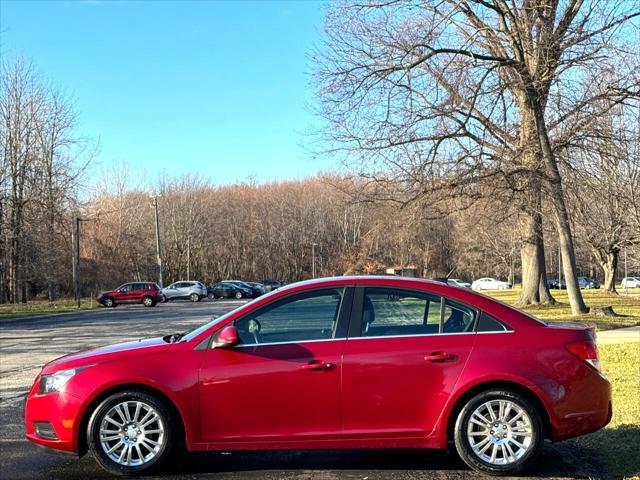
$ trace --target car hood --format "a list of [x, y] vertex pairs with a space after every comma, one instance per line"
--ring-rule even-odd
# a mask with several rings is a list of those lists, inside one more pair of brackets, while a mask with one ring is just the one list
[[111, 345], [96, 348], [67, 355], [57, 358], [53, 360], [44, 366], [43, 373], [50, 373], [56, 371], [79, 367], [116, 359], [121, 359], [135, 356], [152, 354], [161, 352], [169, 348], [169, 344], [160, 337], [158, 337]]

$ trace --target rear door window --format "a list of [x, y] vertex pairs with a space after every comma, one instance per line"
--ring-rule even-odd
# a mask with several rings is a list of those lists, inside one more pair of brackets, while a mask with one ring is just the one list
[[375, 337], [386, 336], [404, 336], [434, 334], [467, 333], [473, 332], [475, 319], [475, 310], [470, 307], [449, 300], [437, 295], [426, 292], [382, 287], [369, 287], [364, 290], [362, 310], [361, 336]]

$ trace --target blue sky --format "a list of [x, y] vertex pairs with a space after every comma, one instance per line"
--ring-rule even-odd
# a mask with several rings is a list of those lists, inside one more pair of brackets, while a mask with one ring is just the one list
[[125, 160], [133, 170], [145, 170], [152, 178], [163, 172], [171, 176], [189, 172], [208, 177], [216, 184], [230, 183], [253, 177], [260, 181], [305, 177], [336, 166], [326, 162], [313, 159], [302, 146], [315, 119], [308, 109], [314, 96], [309, 84], [310, 63], [308, 56], [313, 45], [319, 41], [323, 17], [320, 1], [263, 2], [75, 1], [46, 1], [2, 0], [0, 4], [1, 51], [5, 56], [20, 55], [29, 58], [43, 75], [76, 99], [80, 134], [99, 138], [100, 148], [93, 173]]

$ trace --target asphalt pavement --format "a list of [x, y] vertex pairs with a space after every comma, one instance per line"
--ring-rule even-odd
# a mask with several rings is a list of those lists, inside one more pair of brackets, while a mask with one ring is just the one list
[[[28, 389], [43, 364], [61, 355], [102, 345], [186, 331], [196, 327], [244, 303], [240, 301], [203, 301], [199, 303], [174, 302], [151, 308], [139, 306], [125, 306], [74, 313], [0, 321], [0, 479], [62, 479], [66, 480], [110, 478], [89, 455], [82, 458], [52, 454], [24, 440], [22, 403]], [[465, 479], [478, 477], [453, 454], [437, 451], [399, 450], [372, 451], [371, 450], [352, 451], [236, 452], [197, 453], [187, 455], [160, 476], [150, 477], [161, 479], [277, 479], [295, 480], [318, 479], [326, 480], [349, 479], [373, 480], [378, 479], [402, 480], [425, 479]], [[597, 461], [595, 455], [571, 442], [546, 445], [534, 471], [527, 478], [607, 478]]]

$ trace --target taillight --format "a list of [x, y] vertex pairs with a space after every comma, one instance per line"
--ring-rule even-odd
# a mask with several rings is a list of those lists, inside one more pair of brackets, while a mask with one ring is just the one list
[[567, 350], [588, 364], [600, 371], [600, 367], [596, 343], [592, 341], [579, 341], [566, 344], [565, 346]]

